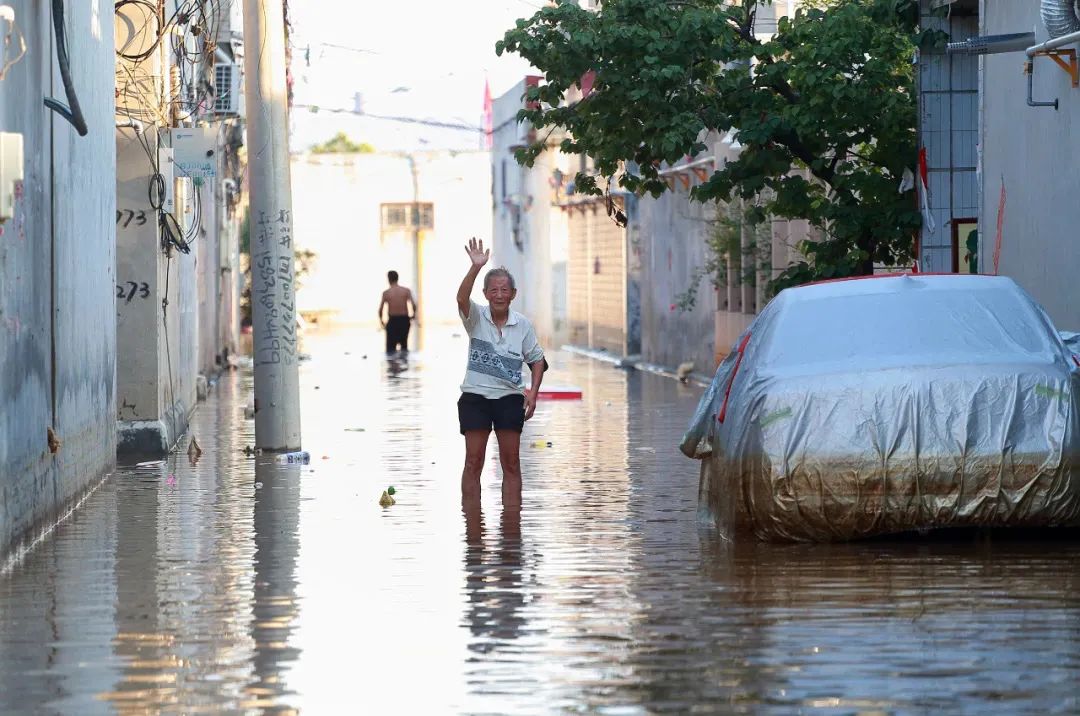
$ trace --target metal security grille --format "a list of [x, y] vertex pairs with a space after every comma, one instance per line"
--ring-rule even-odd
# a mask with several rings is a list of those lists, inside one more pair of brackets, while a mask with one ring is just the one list
[[214, 113], [219, 114], [236, 114], [237, 97], [235, 96], [237, 85], [233, 74], [238, 70], [235, 65], [227, 63], [219, 63], [214, 66]]
[[417, 228], [430, 230], [434, 228], [434, 209], [432, 203], [389, 203], [381, 205], [381, 230], [410, 229]]

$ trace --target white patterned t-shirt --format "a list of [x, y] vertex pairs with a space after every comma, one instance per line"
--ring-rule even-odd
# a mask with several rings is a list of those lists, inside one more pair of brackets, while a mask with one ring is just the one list
[[473, 393], [493, 400], [515, 394], [523, 394], [525, 389], [524, 372], [525, 367], [543, 360], [544, 355], [530, 321], [522, 315], [511, 310], [506, 323], [501, 330], [492, 321], [489, 306], [481, 306], [470, 300], [469, 316], [459, 313], [470, 340], [466, 374], [461, 387], [462, 392]]

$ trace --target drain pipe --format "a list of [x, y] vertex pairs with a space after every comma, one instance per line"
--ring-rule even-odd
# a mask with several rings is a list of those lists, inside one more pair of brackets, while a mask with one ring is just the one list
[[[1038, 102], [1031, 98], [1031, 87], [1035, 82], [1035, 56], [1040, 53], [1053, 51], [1075, 42], [1080, 42], [1080, 30], [1045, 41], [1041, 43], [1032, 45], [1024, 53], [1028, 56], [1024, 66], [1024, 72], [1027, 77], [1027, 107], [1052, 107], [1057, 110], [1057, 98], [1050, 102]], [[1045, 6], [1048, 2], [1043, 2], [1043, 21], [1045, 21]], [[1080, 27], [1080, 18], [1075, 22]], [[1067, 0], [1070, 5], [1072, 0]]]
[[1048, 40], [1040, 44], [1029, 47], [1025, 50], [1027, 57], [1032, 57], [1038, 53], [1058, 49], [1066, 45], [1072, 44], [1080, 41], [1080, 31], [1077, 31]]
[[1044, 101], [1037, 101], [1033, 99], [1034, 57], [1029, 57], [1025, 63], [1024, 72], [1027, 77], [1027, 105], [1031, 107], [1053, 107], [1056, 111], [1059, 107], [1059, 102], [1057, 98], [1050, 102]]
[[117, 129], [128, 128], [134, 129], [136, 133], [142, 133], [144, 129], [143, 123], [131, 117], [121, 120], [117, 120], [115, 124]]

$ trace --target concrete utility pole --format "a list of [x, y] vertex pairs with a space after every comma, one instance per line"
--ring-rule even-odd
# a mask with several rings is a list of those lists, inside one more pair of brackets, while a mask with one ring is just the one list
[[[424, 302], [420, 305], [426, 305], [426, 298], [423, 292], [423, 280], [422, 275], [423, 267], [421, 229], [421, 215], [419, 199], [419, 172], [415, 155], [411, 151], [407, 156], [410, 166], [413, 194], [410, 215], [413, 236], [414, 282], [415, 298]], [[416, 339], [416, 349], [423, 349], [422, 332], [418, 329], [415, 333]], [[421, 317], [417, 314], [416, 318], [419, 323]]]
[[296, 310], [294, 284], [294, 262], [289, 151], [283, 0], [243, 0], [246, 80], [247, 140], [250, 186], [250, 233], [254, 358], [256, 447], [274, 452], [301, 448]]

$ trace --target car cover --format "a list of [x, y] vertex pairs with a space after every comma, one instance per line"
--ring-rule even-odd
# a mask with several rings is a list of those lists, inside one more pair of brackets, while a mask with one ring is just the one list
[[1009, 278], [976, 276], [902, 276], [817, 285], [785, 290], [772, 300], [734, 344], [701, 399], [680, 446], [685, 455], [701, 460], [700, 505], [726, 537], [748, 532], [765, 540], [842, 540], [917, 529], [971, 526], [1080, 526], [1080, 486], [1077, 395], [1080, 384], [1072, 355], [1042, 309]]

